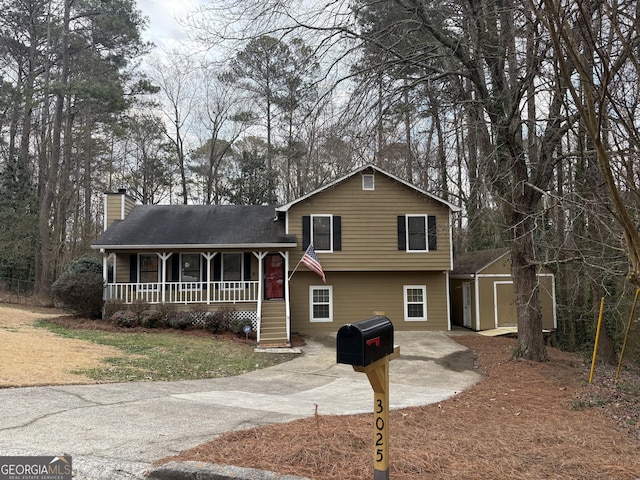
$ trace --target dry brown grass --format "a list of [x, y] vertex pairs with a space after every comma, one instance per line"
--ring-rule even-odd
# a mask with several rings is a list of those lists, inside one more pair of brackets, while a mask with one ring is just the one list
[[[640, 405], [637, 391], [623, 398], [607, 379], [612, 369], [599, 369], [594, 385], [587, 385], [588, 369], [580, 357], [549, 348], [550, 362], [538, 363], [510, 360], [514, 339], [467, 336], [454, 338], [473, 350], [487, 377], [468, 391], [440, 404], [392, 412], [390, 420], [390, 478], [396, 480], [455, 479], [640, 479]], [[319, 416], [289, 423], [225, 434], [208, 443], [165, 460], [193, 460], [263, 469], [308, 477], [315, 480], [341, 480], [371, 478], [373, 466], [373, 428], [371, 414], [345, 417]], [[629, 384], [639, 381], [637, 377], [629, 377]]]

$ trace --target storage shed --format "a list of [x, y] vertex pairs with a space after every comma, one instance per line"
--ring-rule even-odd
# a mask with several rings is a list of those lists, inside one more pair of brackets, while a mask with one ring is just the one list
[[[461, 254], [454, 259], [454, 267], [450, 277], [451, 324], [465, 327], [477, 331], [505, 328], [516, 329], [517, 319], [509, 249], [494, 249]], [[555, 281], [553, 273], [544, 269], [537, 275], [540, 288], [540, 299], [543, 321], [543, 330], [555, 330], [557, 326], [555, 296]]]

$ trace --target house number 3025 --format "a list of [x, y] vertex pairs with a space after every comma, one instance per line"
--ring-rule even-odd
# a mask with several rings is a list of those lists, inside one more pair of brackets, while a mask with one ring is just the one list
[[383, 433], [385, 428], [385, 424], [384, 419], [382, 415], [384, 411], [384, 407], [383, 403], [381, 399], [376, 399], [376, 416], [375, 423], [376, 433], [375, 435], [376, 439], [375, 443], [376, 451], [376, 462], [384, 462], [384, 437]]

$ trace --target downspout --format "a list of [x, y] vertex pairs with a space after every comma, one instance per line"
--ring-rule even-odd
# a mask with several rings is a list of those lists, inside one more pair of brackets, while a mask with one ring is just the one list
[[[450, 284], [449, 271], [445, 271], [446, 281], [446, 293], [447, 315], [447, 326], [448, 324], [447, 330], [450, 331], [452, 330], [451, 319], [451, 314], [450, 291]], [[463, 323], [464, 325], [464, 321], [463, 319]]]

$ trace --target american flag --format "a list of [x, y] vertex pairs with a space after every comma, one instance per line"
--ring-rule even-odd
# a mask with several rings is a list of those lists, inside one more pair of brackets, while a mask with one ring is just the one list
[[326, 285], [326, 278], [323, 270], [319, 260], [316, 254], [312, 244], [310, 244], [302, 258], [301, 262], [311, 270], [318, 274], [322, 279]]

